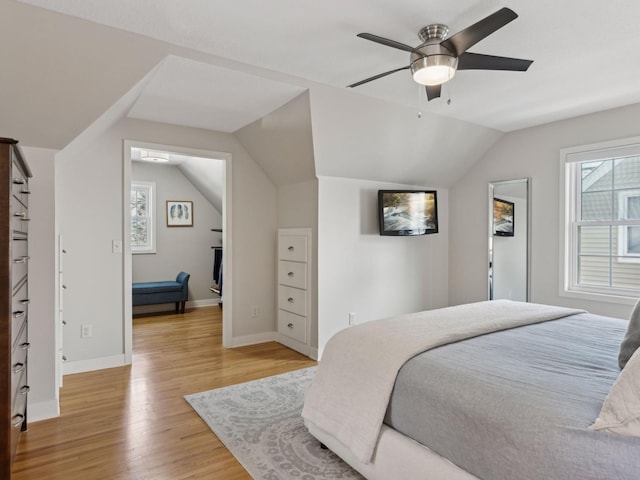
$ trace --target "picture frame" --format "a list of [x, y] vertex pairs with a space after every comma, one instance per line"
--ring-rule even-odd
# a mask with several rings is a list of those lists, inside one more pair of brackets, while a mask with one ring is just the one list
[[514, 220], [515, 206], [514, 202], [512, 202], [502, 199], [493, 197], [493, 232], [494, 236], [513, 237], [515, 233], [515, 224]]
[[192, 201], [186, 201], [166, 200], [166, 221], [167, 227], [193, 227], [194, 214]]

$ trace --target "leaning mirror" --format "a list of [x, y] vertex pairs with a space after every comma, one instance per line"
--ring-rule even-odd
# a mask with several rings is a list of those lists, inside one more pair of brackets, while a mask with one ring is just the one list
[[488, 296], [490, 300], [495, 299], [508, 299], [516, 301], [529, 301], [529, 281], [530, 195], [530, 183], [528, 178], [511, 180], [489, 182], [489, 286]]

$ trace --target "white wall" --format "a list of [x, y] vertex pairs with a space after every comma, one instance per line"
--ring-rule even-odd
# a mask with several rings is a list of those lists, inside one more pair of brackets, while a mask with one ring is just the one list
[[448, 190], [437, 189], [439, 233], [412, 237], [388, 237], [379, 235], [378, 224], [377, 189], [402, 188], [413, 188], [413, 186], [360, 180], [320, 177], [319, 183], [318, 244], [318, 339], [320, 354], [328, 339], [334, 334], [348, 326], [348, 312], [355, 312], [358, 323], [400, 314], [447, 306], [448, 286], [448, 256], [449, 226]]
[[638, 135], [638, 119], [640, 115], [640, 105], [633, 105], [510, 133], [504, 136], [450, 191], [450, 242], [449, 302], [455, 304], [487, 299], [487, 232], [486, 220], [488, 216], [487, 185], [490, 181], [531, 177], [531, 281], [531, 301], [535, 302], [582, 308], [598, 314], [627, 318], [631, 309], [631, 304], [599, 302], [559, 296], [560, 261], [559, 196], [559, 152], [561, 148], [634, 136]]
[[[190, 274], [189, 287], [189, 304], [213, 304], [214, 295], [209, 289], [213, 281], [212, 271], [214, 254], [210, 246], [221, 245], [219, 233], [211, 232], [211, 228], [222, 228], [222, 215], [200, 193], [181, 172], [177, 167], [144, 164], [140, 162], [132, 162], [132, 181], [155, 182], [155, 187], [156, 254], [132, 254], [132, 282], [167, 280], [173, 280], [181, 270]], [[165, 205], [167, 200], [186, 200], [193, 201], [193, 227], [167, 227]], [[166, 310], [166, 306], [157, 308]]]
[[[275, 302], [272, 285], [275, 274], [276, 190], [264, 173], [232, 135], [223, 133], [128, 119], [123, 119], [81, 152], [66, 156], [64, 151], [58, 154], [56, 168], [56, 207], [59, 232], [63, 234], [68, 253], [65, 259], [65, 279], [69, 286], [65, 299], [65, 314], [68, 324], [65, 328], [64, 350], [69, 362], [93, 365], [92, 359], [106, 359], [112, 366], [123, 362], [123, 255], [112, 253], [111, 243], [113, 239], [123, 239], [123, 139], [205, 150], [232, 153], [232, 211], [228, 212], [233, 218], [233, 342], [242, 343], [243, 337], [270, 334], [275, 330]], [[94, 337], [80, 340], [80, 326], [84, 323], [92, 323]], [[262, 313], [258, 318], [250, 318], [251, 305], [257, 305]]]
[[33, 177], [30, 182], [29, 216], [31, 220], [29, 227], [29, 294], [31, 301], [29, 307], [29, 340], [31, 347], [29, 354], [29, 382], [31, 389], [29, 395], [29, 416], [30, 422], [59, 415], [55, 365], [56, 345], [54, 340], [56, 335], [55, 294], [56, 275], [55, 254], [56, 244], [54, 222], [55, 193], [54, 188], [54, 156], [57, 151], [39, 148], [23, 147], [24, 156], [32, 171]]

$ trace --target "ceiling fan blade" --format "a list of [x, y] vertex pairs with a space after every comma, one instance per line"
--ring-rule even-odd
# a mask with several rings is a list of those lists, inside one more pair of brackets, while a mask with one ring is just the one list
[[517, 14], [511, 9], [504, 7], [474, 24], [444, 40], [441, 45], [454, 53], [458, 56], [462, 55], [466, 50], [507, 24], [517, 18]]
[[427, 94], [427, 98], [429, 102], [430, 101], [441, 96], [441, 85], [436, 85], [432, 86], [425, 86]]
[[533, 62], [532, 60], [528, 60], [513, 58], [488, 55], [465, 52], [458, 59], [457, 70], [497, 70], [520, 71], [526, 71]]
[[360, 33], [356, 35], [361, 38], [375, 42], [383, 45], [402, 50], [424, 56], [424, 54], [415, 48], [405, 44], [392, 40], [372, 34], [366, 33]]
[[369, 82], [383, 77], [397, 72], [402, 70], [406, 70], [410, 68], [410, 66], [404, 66], [406, 67], [402, 67], [382, 73], [376, 75], [357, 82], [347, 86], [349, 88], [351, 88], [356, 87]]

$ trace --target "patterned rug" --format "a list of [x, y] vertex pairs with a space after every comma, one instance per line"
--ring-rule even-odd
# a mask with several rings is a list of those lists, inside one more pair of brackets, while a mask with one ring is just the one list
[[250, 382], [185, 396], [188, 402], [255, 480], [280, 480], [359, 479], [363, 478], [329, 450], [321, 449], [318, 441], [309, 434], [300, 415], [302, 409], [304, 393], [315, 372], [315, 366]]

